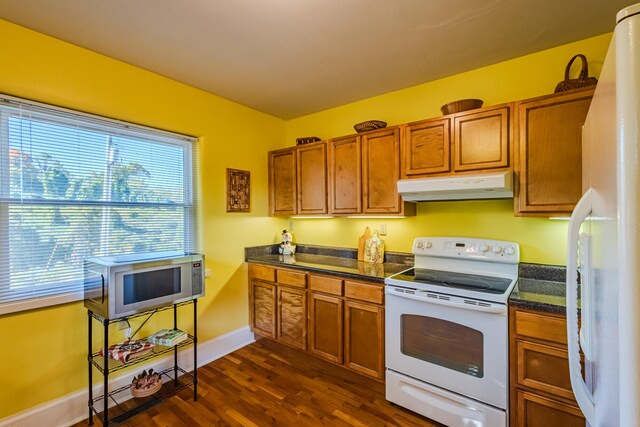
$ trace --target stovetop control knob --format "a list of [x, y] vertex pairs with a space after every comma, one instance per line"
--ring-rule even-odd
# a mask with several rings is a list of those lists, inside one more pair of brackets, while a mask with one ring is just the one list
[[426, 244], [426, 248], [428, 249], [432, 247], [433, 246], [431, 241], [427, 241]]
[[515, 253], [515, 249], [511, 246], [507, 246], [505, 249], [505, 254], [509, 256], [514, 255]]
[[495, 246], [494, 248], [493, 246], [493, 251], [495, 254], [499, 254], [503, 252], [503, 248], [500, 246]]
[[424, 247], [424, 242], [421, 240], [419, 240], [416, 245], [418, 249], [423, 249]]
[[490, 246], [485, 244], [484, 244], [480, 246], [480, 251], [484, 253], [488, 252], [490, 250]]

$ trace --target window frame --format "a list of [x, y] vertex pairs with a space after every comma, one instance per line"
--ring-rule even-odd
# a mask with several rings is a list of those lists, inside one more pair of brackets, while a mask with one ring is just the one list
[[[15, 108], [25, 107], [32, 111], [52, 115], [52, 120], [61, 116], [70, 119], [79, 120], [85, 123], [108, 129], [112, 132], [119, 129], [127, 132], [156, 138], [155, 143], [168, 142], [178, 147], [179, 141], [184, 152], [182, 170], [184, 178], [183, 183], [184, 206], [185, 211], [183, 240], [185, 248], [191, 248], [197, 250], [200, 246], [199, 224], [198, 165], [198, 138], [191, 136], [79, 111], [56, 106], [0, 93], [0, 106], [9, 106]], [[10, 188], [10, 169], [9, 114], [0, 110], [0, 184], [0, 236], [7, 236], [7, 244], [0, 243], [0, 259], [8, 261], [10, 256], [9, 231], [9, 207], [17, 203], [11, 199]], [[82, 284], [72, 285], [75, 289], [67, 292], [59, 292], [61, 288], [70, 287], [62, 284], [55, 286], [50, 285], [51, 293], [46, 293], [30, 298], [23, 298], [5, 301], [0, 300], [0, 316], [7, 314], [79, 301], [84, 298]], [[2, 291], [3, 281], [11, 287], [10, 277], [0, 278], [0, 294]], [[111, 206], [119, 204], [112, 201], [102, 201], [99, 206]], [[71, 203], [84, 206], [95, 205], [92, 201]], [[52, 205], [51, 200], [46, 200], [44, 205]], [[10, 276], [9, 267], [5, 275]], [[154, 203], [144, 204], [140, 205], [150, 206]]]

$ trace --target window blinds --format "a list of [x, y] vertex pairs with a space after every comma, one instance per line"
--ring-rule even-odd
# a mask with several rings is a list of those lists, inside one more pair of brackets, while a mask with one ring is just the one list
[[42, 300], [42, 303], [26, 304], [28, 308], [45, 305], [55, 301], [63, 302], [82, 298], [83, 262], [88, 257], [176, 250], [186, 252], [197, 251], [196, 184], [194, 138], [73, 111], [0, 95], [0, 260], [0, 314], [22, 309], [24, 301]]

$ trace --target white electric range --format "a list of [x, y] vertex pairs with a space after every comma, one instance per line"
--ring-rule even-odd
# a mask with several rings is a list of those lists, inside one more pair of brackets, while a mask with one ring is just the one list
[[414, 268], [401, 272], [386, 279], [385, 325], [386, 375], [386, 399], [452, 427], [500, 427], [508, 425], [508, 339], [507, 300], [517, 281], [518, 274], [519, 248], [518, 243], [481, 239], [446, 237], [423, 237], [415, 239], [413, 246], [415, 258]]

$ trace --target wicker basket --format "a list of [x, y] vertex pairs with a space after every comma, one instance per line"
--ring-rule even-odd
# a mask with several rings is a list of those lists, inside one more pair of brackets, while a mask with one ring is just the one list
[[382, 128], [386, 127], [387, 123], [382, 121], [376, 120], [369, 120], [371, 121], [367, 121], [359, 123], [354, 125], [354, 128], [358, 133], [373, 130]]
[[[570, 60], [565, 69], [565, 77], [563, 81], [559, 82], [555, 89], [554, 93], [597, 85], [598, 80], [594, 77], [588, 77], [588, 65], [586, 57], [582, 54], [577, 54]], [[582, 66], [578, 79], [570, 79], [569, 76], [570, 69], [572, 64], [576, 58], [581, 58]]]
[[161, 389], [162, 385], [162, 380], [160, 379], [156, 384], [151, 387], [142, 389], [136, 389], [134, 384], [130, 385], [130, 390], [133, 397], [138, 398], [146, 397], [151, 395], [157, 392]]
[[441, 107], [441, 112], [445, 115], [452, 114], [464, 111], [480, 108], [483, 104], [483, 100], [477, 99], [463, 99], [452, 102], [446, 104]]

